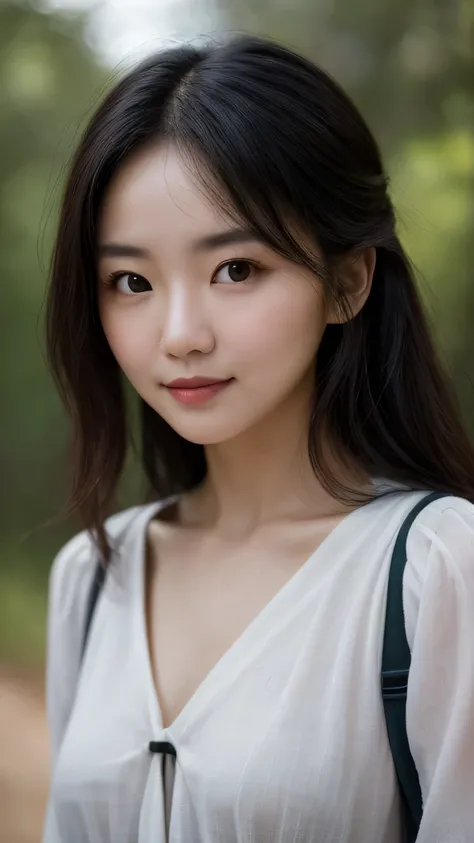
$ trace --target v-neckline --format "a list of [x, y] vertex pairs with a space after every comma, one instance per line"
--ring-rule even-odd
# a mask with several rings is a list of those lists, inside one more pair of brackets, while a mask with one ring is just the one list
[[[375, 503], [375, 500], [357, 507], [342, 518], [308, 557], [251, 620], [238, 636], [210, 669], [174, 719], [169, 725], [164, 726], [159, 698], [154, 680], [148, 636], [146, 612], [146, 573], [147, 551], [146, 542], [148, 526], [155, 516], [169, 504], [177, 500], [178, 494], [147, 507], [146, 515], [140, 526], [137, 552], [139, 573], [138, 597], [139, 601], [139, 647], [144, 664], [146, 690], [148, 705], [153, 727], [163, 734], [182, 735], [189, 725], [189, 713], [207, 700], [214, 696], [220, 688], [215, 681], [226, 665], [236, 661], [245, 652], [246, 646], [262, 627], [266, 620], [298, 585], [300, 581], [323, 555], [326, 555], [331, 546], [370, 503]], [[261, 637], [261, 647], [268, 641], [268, 634]], [[270, 629], [270, 635], [276, 634], [277, 627]], [[248, 647], [251, 651], [251, 658], [255, 656], [256, 650]]]

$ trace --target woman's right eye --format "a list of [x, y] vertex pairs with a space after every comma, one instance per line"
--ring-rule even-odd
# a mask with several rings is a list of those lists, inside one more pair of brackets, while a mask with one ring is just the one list
[[151, 285], [144, 277], [134, 273], [126, 273], [125, 272], [112, 274], [109, 279], [111, 286], [115, 288], [117, 291], [126, 295], [131, 295], [148, 291], [152, 289]]

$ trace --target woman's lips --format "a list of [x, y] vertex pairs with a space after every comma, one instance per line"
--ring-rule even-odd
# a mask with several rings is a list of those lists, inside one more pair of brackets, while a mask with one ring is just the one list
[[225, 389], [234, 379], [230, 379], [209, 384], [202, 386], [181, 386], [177, 387], [169, 386], [165, 387], [176, 401], [181, 403], [191, 405], [198, 405], [206, 402]]

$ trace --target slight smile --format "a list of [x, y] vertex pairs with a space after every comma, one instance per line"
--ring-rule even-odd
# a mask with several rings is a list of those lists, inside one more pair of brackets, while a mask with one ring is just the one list
[[223, 380], [213, 380], [210, 378], [196, 378], [186, 379], [177, 379], [164, 386], [169, 392], [178, 402], [189, 405], [198, 405], [206, 402], [224, 390], [228, 385], [234, 381], [234, 378]]

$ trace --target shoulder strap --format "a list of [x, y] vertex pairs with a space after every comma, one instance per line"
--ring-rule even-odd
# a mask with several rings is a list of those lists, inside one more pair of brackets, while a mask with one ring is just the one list
[[411, 525], [421, 510], [434, 500], [448, 495], [448, 493], [435, 492], [425, 496], [411, 511], [403, 523], [396, 540], [389, 573], [382, 661], [382, 693], [388, 736], [404, 808], [408, 843], [415, 842], [422, 815], [422, 796], [417, 771], [409, 747], [406, 728], [406, 705], [408, 678], [411, 659], [411, 654], [406, 635], [403, 605], [403, 576], [407, 557], [406, 542]]
[[[99, 557], [96, 562], [95, 570], [88, 597], [86, 614], [84, 624], [81, 657], [80, 662], [82, 663], [96, 606], [105, 581], [107, 569]], [[128, 529], [129, 527], [140, 514], [140, 509], [138, 513], [132, 514], [124, 529]]]
[[105, 580], [106, 568], [103, 564], [100, 557], [96, 563], [94, 575], [89, 593], [87, 607], [85, 623], [83, 633], [83, 638], [81, 654], [81, 664], [83, 659], [87, 643], [90, 628], [98, 598], [102, 589]]

